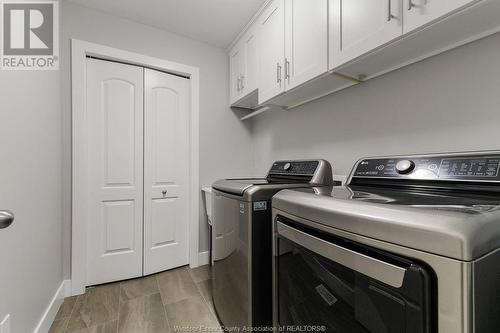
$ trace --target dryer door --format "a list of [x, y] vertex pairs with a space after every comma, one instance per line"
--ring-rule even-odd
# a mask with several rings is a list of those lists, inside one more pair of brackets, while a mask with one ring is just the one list
[[277, 224], [277, 251], [275, 255], [275, 292], [277, 297], [275, 305], [275, 324], [281, 326], [295, 326], [308, 325], [319, 326], [329, 332], [391, 333], [410, 332], [421, 333], [434, 331], [432, 323], [432, 276], [427, 269], [406, 259], [327, 234], [279, 218]]

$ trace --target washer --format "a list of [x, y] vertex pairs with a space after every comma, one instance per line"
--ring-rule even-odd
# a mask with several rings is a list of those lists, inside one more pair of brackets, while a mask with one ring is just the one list
[[500, 151], [368, 158], [360, 160], [354, 167], [347, 186], [342, 187], [283, 190], [273, 197], [273, 317], [275, 326], [302, 325], [306, 323], [326, 326], [326, 331], [357, 332], [404, 332], [477, 333], [498, 331], [500, 298]]
[[278, 191], [288, 188], [302, 188], [316, 186], [333, 185], [331, 164], [324, 160], [296, 160], [294, 161], [280, 161], [273, 163], [266, 177], [258, 179], [231, 179], [219, 180], [213, 184], [213, 249], [212, 285], [214, 305], [220, 321], [225, 328], [261, 327], [272, 326], [272, 290], [271, 286], [272, 256], [271, 248], [272, 236], [271, 198]]

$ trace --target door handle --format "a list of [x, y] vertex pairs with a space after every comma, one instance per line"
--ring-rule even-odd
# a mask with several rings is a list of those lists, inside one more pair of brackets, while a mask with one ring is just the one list
[[358, 272], [374, 279], [385, 283], [395, 288], [399, 288], [403, 285], [403, 281], [406, 273], [406, 269], [368, 256], [329, 242], [296, 229], [278, 221], [277, 224], [277, 234], [309, 250], [329, 259], [350, 269]]
[[413, 0], [408, 0], [408, 11], [412, 10], [413, 7], [417, 7], [416, 6], [413, 2]]
[[5, 210], [0, 210], [0, 229], [3, 229], [8, 227], [13, 223], [14, 219], [14, 215], [11, 211]]

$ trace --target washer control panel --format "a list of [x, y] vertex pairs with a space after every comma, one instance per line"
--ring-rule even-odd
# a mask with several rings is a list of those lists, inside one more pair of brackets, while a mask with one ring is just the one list
[[475, 181], [479, 180], [492, 181], [500, 181], [499, 168], [500, 170], [500, 153], [496, 154], [479, 154], [433, 155], [426, 155], [398, 157], [378, 158], [370, 158], [361, 160], [357, 165], [353, 173], [353, 177], [374, 178], [393, 178], [430, 180], [434, 179], [451, 180], [464, 180]]
[[318, 159], [313, 161], [280, 161], [274, 162], [269, 172], [269, 175], [303, 175], [310, 176], [314, 175], [319, 164]]

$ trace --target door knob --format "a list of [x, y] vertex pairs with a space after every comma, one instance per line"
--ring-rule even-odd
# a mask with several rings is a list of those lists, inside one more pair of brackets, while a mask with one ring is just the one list
[[167, 193], [167, 190], [162, 190], [162, 194], [164, 198], [165, 197]]
[[6, 228], [10, 226], [14, 220], [14, 215], [11, 211], [5, 210], [0, 210], [0, 229], [2, 229]]

